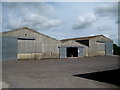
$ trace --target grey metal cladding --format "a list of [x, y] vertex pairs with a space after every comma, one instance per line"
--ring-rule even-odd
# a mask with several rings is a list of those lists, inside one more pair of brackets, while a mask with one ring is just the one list
[[0, 60], [2, 60], [2, 37], [0, 37]]
[[17, 60], [18, 46], [17, 42], [17, 38], [13, 37], [2, 37], [2, 60]]
[[66, 47], [61, 47], [59, 48], [60, 58], [66, 58]]
[[84, 54], [83, 49], [85, 48], [81, 47], [78, 47], [78, 57], [84, 56], [84, 55], [83, 52]]
[[106, 56], [107, 55], [113, 55], [113, 50], [112, 52], [113, 48], [113, 42], [106, 42], [105, 49]]

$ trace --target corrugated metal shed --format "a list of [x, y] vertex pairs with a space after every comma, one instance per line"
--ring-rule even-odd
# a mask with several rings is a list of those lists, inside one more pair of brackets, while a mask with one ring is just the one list
[[[93, 36], [83, 37], [73, 38], [60, 40], [65, 42], [68, 41], [75, 41], [85, 45], [88, 46], [88, 50], [87, 53], [88, 51], [88, 56], [92, 56], [105, 55], [112, 55], [112, 50], [113, 46], [112, 48], [113, 41], [105, 36], [103, 35], [97, 35]], [[109, 45], [108, 43], [109, 41]]]
[[3, 36], [13, 36], [17, 38], [18, 40], [18, 59], [34, 59], [49, 58], [58, 58], [59, 56], [59, 50], [58, 45], [60, 41], [50, 37], [46, 35], [40, 33], [34, 30], [24, 27], [22, 28], [21, 28], [5, 32], [3, 32]]
[[[71, 57], [73, 55], [74, 58], [74, 56], [77, 57], [82, 57], [80, 56], [84, 57], [82, 56], [88, 56], [88, 52], [86, 51], [88, 51], [88, 47], [77, 42], [73, 40], [69, 40], [71, 41], [61, 41], [61, 43], [59, 47], [60, 49], [60, 58], [65, 58], [70, 56], [67, 54], [71, 53]], [[74, 54], [75, 52], [76, 54], [75, 56]], [[73, 50], [77, 49], [76, 50], [76, 51]], [[72, 52], [73, 52], [73, 53], [72, 54]]]
[[113, 41], [105, 36], [103, 35], [99, 35], [84, 37], [72, 38], [68, 39], [58, 40], [49, 36], [45, 35], [34, 30], [30, 29], [26, 27], [22, 27], [24, 28], [14, 29], [16, 30], [7, 31], [2, 33], [5, 38], [7, 36], [11, 37], [15, 37], [17, 38], [18, 48], [17, 47], [18, 52], [17, 57], [18, 55], [18, 59], [24, 60], [25, 59], [33, 59], [50, 58], [66, 58], [70, 56], [77, 57], [85, 56], [89, 56], [106, 55], [112, 55], [112, 48]]

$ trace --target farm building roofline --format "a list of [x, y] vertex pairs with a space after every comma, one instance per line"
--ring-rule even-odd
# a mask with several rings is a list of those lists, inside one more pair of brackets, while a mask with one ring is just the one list
[[14, 31], [23, 30], [21, 29], [26, 29], [31, 31], [42, 35], [53, 39], [57, 41], [60, 41], [56, 39], [47, 35], [41, 33], [35, 30], [31, 29], [27, 27], [21, 27], [23, 28], [19, 28], [8, 31], [2, 32], [3, 34], [6, 33]]
[[97, 37], [102, 36], [110, 40], [110, 41], [114, 41], [110, 39], [103, 35], [97, 35], [84, 37], [70, 38], [59, 40], [58, 40], [55, 38], [49, 36], [41, 33], [35, 30], [31, 29], [27, 27], [23, 27], [21, 28], [20, 28], [8, 31], [2, 32], [2, 34], [14, 31], [23, 30], [21, 29], [26, 29], [31, 31], [42, 35], [48, 37], [57, 41], [62, 41], [75, 40], [88, 40], [88, 39]]
[[97, 37], [102, 36], [110, 40], [111, 42], [112, 40], [103, 35], [95, 35], [93, 36], [81, 37], [74, 38], [64, 39], [60, 40], [62, 41], [75, 40], [90, 40], [88, 39], [93, 38]]

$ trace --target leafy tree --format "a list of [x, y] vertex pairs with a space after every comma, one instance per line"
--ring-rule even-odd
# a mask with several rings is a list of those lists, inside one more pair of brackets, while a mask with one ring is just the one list
[[120, 47], [115, 44], [113, 44], [113, 54], [116, 55], [120, 55]]

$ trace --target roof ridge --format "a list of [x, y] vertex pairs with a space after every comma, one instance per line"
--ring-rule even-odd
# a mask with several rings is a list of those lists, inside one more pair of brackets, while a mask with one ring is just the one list
[[66, 41], [71, 40], [84, 39], [84, 40], [87, 39], [97, 37], [102, 36], [112, 41], [114, 40], [112, 40], [106, 36], [101, 34], [99, 35], [89, 36], [83, 37], [71, 38], [65, 39], [60, 40], [62, 41]]
[[30, 30], [34, 32], [42, 35], [53, 39], [58, 41], [60, 41], [56, 39], [47, 35], [41, 33], [33, 29], [31, 29], [27, 27], [22, 27], [20, 28], [15, 29], [8, 31], [3, 32], [1, 33], [13, 32], [11, 31], [16, 31], [24, 29]]
[[63, 39], [60, 41], [65, 40], [74, 39], [78, 39], [81, 38], [79, 39], [84, 38], [91, 38], [99, 36], [105, 36], [101, 34], [102, 35], [95, 35], [91, 36], [79, 37], [73, 38]]

